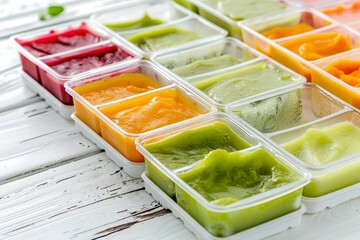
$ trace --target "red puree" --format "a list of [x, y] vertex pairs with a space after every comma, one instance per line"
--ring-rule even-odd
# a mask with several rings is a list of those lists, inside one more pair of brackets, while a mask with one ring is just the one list
[[102, 48], [96, 49], [78, 54], [75, 56], [69, 56], [65, 58], [57, 58], [51, 61], [45, 62], [54, 70], [61, 75], [65, 76], [69, 76], [84, 72], [92, 69], [111, 64], [122, 61], [128, 58], [133, 57], [130, 54], [114, 45], [110, 45]]
[[70, 28], [64, 31], [58, 32], [52, 29], [48, 34], [29, 40], [17, 40], [21, 45], [36, 57], [40, 57], [48, 55], [62, 52], [99, 42], [104, 39], [103, 38], [92, 33], [88, 28], [85, 23], [82, 23], [79, 28]]

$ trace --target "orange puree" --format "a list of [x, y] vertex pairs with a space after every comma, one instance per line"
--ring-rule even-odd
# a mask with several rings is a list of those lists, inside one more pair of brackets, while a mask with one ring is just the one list
[[285, 42], [280, 44], [281, 45], [305, 59], [310, 61], [318, 59], [345, 51], [350, 50], [352, 47], [350, 41], [350, 36], [345, 37], [344, 35], [336, 32], [330, 32], [326, 33], [317, 33], [309, 35], [296, 38]]
[[74, 90], [78, 93], [85, 99], [93, 105], [97, 105], [101, 104], [115, 100], [124, 98], [138, 94], [143, 93], [156, 88], [159, 88], [160, 86], [155, 80], [151, 78], [146, 75], [139, 73], [124, 73], [124, 74], [117, 76], [86, 84], [76, 88]]
[[352, 6], [347, 7], [343, 6], [338, 6], [334, 8], [330, 9], [323, 10], [323, 13], [327, 15], [332, 18], [341, 22], [348, 23], [354, 21], [356, 21], [360, 16], [360, 2], [356, 2], [351, 5]]
[[360, 60], [339, 60], [325, 67], [324, 70], [348, 84], [355, 87], [360, 87]]
[[273, 29], [266, 31], [262, 33], [263, 35], [270, 39], [276, 39], [290, 36], [306, 32], [313, 30], [314, 28], [308, 24], [304, 23], [300, 23], [298, 24], [293, 26], [283, 27], [277, 27]]
[[194, 117], [199, 114], [196, 109], [189, 105], [184, 100], [180, 98], [160, 97], [154, 97], [148, 102], [144, 105], [138, 106], [134, 106], [127, 109], [121, 111], [109, 117], [127, 132], [136, 134], [145, 132], [181, 121], [187, 119]]

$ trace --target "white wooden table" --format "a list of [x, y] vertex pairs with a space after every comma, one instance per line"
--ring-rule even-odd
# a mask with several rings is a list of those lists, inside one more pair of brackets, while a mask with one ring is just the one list
[[[104, 152], [83, 136], [75, 127], [74, 123], [61, 117], [40, 98], [24, 85], [17, 71], [0, 69], [0, 239], [160, 239], [196, 239], [194, 235], [184, 227], [181, 221], [173, 216], [171, 212], [163, 208], [145, 191], [142, 179], [131, 178], [120, 168], [107, 158]], [[305, 214], [299, 226], [268, 238], [276, 240], [284, 239], [360, 239], [360, 197], [317, 214]], [[10, 67], [18, 63], [17, 57], [8, 56], [10, 51], [0, 52], [0, 62], [4, 61]], [[0, 49], [7, 48], [7, 42], [5, 38], [0, 43]]]

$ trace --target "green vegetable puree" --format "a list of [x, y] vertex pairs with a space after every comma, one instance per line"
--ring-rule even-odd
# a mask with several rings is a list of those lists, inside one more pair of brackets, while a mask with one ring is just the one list
[[200, 0], [215, 9], [218, 10], [234, 20], [242, 20], [260, 16], [264, 15], [278, 12], [285, 9], [286, 5], [279, 0]]
[[115, 30], [119, 31], [136, 29], [153, 26], [158, 25], [163, 23], [164, 22], [160, 19], [155, 18], [151, 18], [146, 12], [141, 18], [130, 21], [125, 22], [109, 23], [105, 23], [104, 25], [109, 28]]
[[215, 101], [221, 104], [226, 104], [270, 90], [288, 85], [294, 82], [294, 80], [290, 74], [283, 71], [274, 66], [269, 65], [264, 61], [242, 68], [238, 70], [218, 75], [212, 78], [198, 81], [191, 83], [204, 92]]
[[299, 125], [302, 118], [302, 102], [299, 95], [299, 91], [293, 91], [288, 93], [282, 94], [278, 96], [254, 102], [244, 105], [233, 108], [232, 112], [247, 122], [258, 130], [264, 133], [274, 132]]
[[213, 151], [202, 160], [197, 162], [191, 170], [179, 174], [177, 175], [198, 192], [211, 203], [215, 205], [227, 205], [252, 196], [287, 184], [295, 181], [299, 179], [298, 175], [285, 167], [280, 163], [271, 155], [263, 149], [258, 149], [252, 152], [236, 152], [228, 153], [227, 151], [218, 149]]
[[194, 129], [190, 129], [155, 143], [144, 145], [144, 147], [169, 169], [176, 169], [193, 164], [195, 162], [205, 157], [210, 152], [215, 149], [223, 149], [229, 151], [235, 151], [250, 147], [250, 144], [238, 136], [226, 123], [220, 122], [216, 122]]
[[339, 123], [332, 126], [321, 129], [309, 128], [304, 135], [288, 143], [283, 145], [285, 149], [306, 163], [312, 166], [323, 166], [345, 157], [358, 153], [360, 153], [360, 128], [348, 122], [342, 122], [344, 123]]
[[226, 68], [240, 63], [244, 61], [239, 60], [233, 56], [231, 55], [221, 55], [223, 56], [219, 56], [207, 59], [197, 60], [193, 62], [183, 66], [172, 69], [173, 72], [182, 77], [185, 77], [192, 76], [213, 71]]
[[129, 41], [137, 45], [137, 46], [145, 51], [151, 52], [174, 46], [192, 41], [200, 38], [200, 36], [193, 31], [178, 28], [174, 27], [167, 27], [165, 28], [157, 29], [145, 32], [142, 32], [128, 37]]

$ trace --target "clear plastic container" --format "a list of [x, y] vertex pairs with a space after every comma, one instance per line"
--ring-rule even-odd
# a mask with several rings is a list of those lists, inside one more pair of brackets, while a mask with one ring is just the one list
[[217, 107], [224, 110], [227, 105], [237, 102], [247, 101], [247, 99], [294, 87], [299, 86], [306, 82], [306, 79], [302, 76], [282, 66], [271, 59], [264, 56], [244, 63], [228, 69], [218, 71], [208, 75], [191, 78], [188, 79], [188, 82], [195, 87], [198, 93], [205, 99], [212, 104]]
[[137, 149], [145, 156], [146, 175], [163, 191], [171, 198], [175, 198], [175, 186], [173, 180], [159, 169], [157, 165], [162, 165], [174, 173], [179, 172], [189, 167], [196, 162], [204, 158], [211, 151], [217, 149], [224, 149], [228, 151], [235, 151], [250, 147], [259, 144], [258, 140], [246, 129], [238, 125], [229, 115], [222, 113], [215, 113], [210, 115], [204, 116], [190, 122], [182, 123], [174, 127], [164, 128], [145, 135], [136, 140]]
[[170, 85], [157, 91], [149, 92], [143, 95], [106, 104], [98, 107], [99, 112], [101, 135], [105, 140], [129, 160], [135, 162], [144, 162], [144, 157], [136, 150], [135, 139], [145, 133], [184, 121], [189, 121], [200, 116], [217, 111], [217, 109], [199, 97], [190, 89], [179, 85], [175, 86]]
[[153, 54], [160, 54], [177, 50], [189, 48], [195, 45], [200, 45], [212, 41], [223, 38], [227, 35], [227, 32], [219, 27], [197, 16], [192, 16], [167, 23], [147, 28], [143, 30], [132, 30], [119, 33], [118, 37], [126, 39], [129, 42], [145, 57], [149, 59]]
[[106, 10], [104, 10], [91, 16], [91, 22], [103, 29], [112, 34], [120, 33], [125, 31], [138, 29], [144, 31], [149, 27], [171, 22], [179, 19], [188, 17], [194, 13], [170, 1], [150, 0], [146, 1], [129, 1], [118, 4]]
[[[356, 62], [360, 62], [360, 49], [354, 49], [354, 50], [346, 52], [333, 56], [316, 61], [312, 62], [314, 66], [311, 71], [311, 75], [313, 83], [317, 84], [338, 97], [357, 108], [360, 108], [360, 85], [357, 85], [357, 78], [360, 83], [360, 79], [355, 76], [352, 79], [351, 72], [355, 74], [358, 68], [356, 68]], [[341, 80], [341, 75], [344, 75], [344, 80]], [[335, 69], [333, 68], [334, 64], [338, 65]]]
[[165, 208], [169, 209], [175, 217], [180, 218], [184, 223], [185, 227], [189, 229], [199, 240], [236, 240], [240, 239], [244, 240], [263, 239], [273, 235], [287, 230], [291, 228], [295, 227], [301, 223], [302, 216], [305, 211], [304, 204], [297, 210], [290, 213], [256, 226], [241, 232], [231, 235], [227, 237], [217, 237], [212, 235], [202, 226], [178, 205], [173, 199], [169, 197], [148, 178], [144, 172], [141, 176], [144, 181], [145, 190], [157, 201]]
[[[263, 52], [270, 57], [293, 70], [306, 77], [308, 81], [311, 81], [311, 73], [312, 61], [354, 49], [360, 46], [360, 36], [358, 32], [348, 26], [334, 24], [298, 35], [275, 40], [270, 40], [245, 25], [241, 25], [245, 33], [255, 37], [248, 37], [248, 40], [244, 39], [245, 43]], [[261, 41], [257, 41], [258, 38]]]
[[360, 16], [360, 5], [359, 1], [355, 0], [341, 0], [339, 1], [329, 1], [325, 2], [317, 7], [319, 10], [332, 19], [343, 23], [348, 24], [357, 20]]
[[234, 38], [224, 38], [204, 44], [173, 52], [159, 55], [155, 55], [151, 57], [151, 60], [162, 67], [166, 68], [182, 78], [188, 78], [207, 75], [215, 71], [234, 66], [239, 64], [259, 57], [259, 53], [253, 50], [240, 41]]
[[84, 123], [91, 129], [101, 137], [101, 134], [99, 118], [96, 113], [98, 107], [103, 104], [122, 99], [132, 98], [146, 93], [146, 92], [158, 90], [160, 88], [174, 84], [173, 80], [151, 62], [141, 60], [127, 65], [121, 68], [117, 66], [113, 66], [109, 68], [95, 73], [91, 76], [75, 80], [66, 81], [65, 86], [66, 90], [73, 98], [76, 117], [80, 119]]
[[115, 39], [114, 40], [102, 42], [89, 48], [76, 50], [59, 55], [43, 58], [39, 65], [39, 73], [42, 85], [45, 88], [55, 96], [64, 104], [69, 105], [73, 104], [72, 98], [65, 90], [64, 83], [67, 81], [86, 77], [100, 70], [113, 65], [120, 66], [123, 64], [140, 59], [141, 55], [135, 51], [129, 46]]
[[[348, 109], [318, 121], [303, 126], [272, 134], [270, 137], [274, 142], [281, 146], [296, 157], [297, 161], [312, 174], [311, 182], [304, 187], [303, 196], [308, 199], [321, 201], [323, 197], [345, 188], [359, 183], [360, 179], [357, 173], [360, 171], [360, 150], [358, 142], [360, 139], [360, 116], [359, 112], [349, 107]], [[345, 201], [351, 199], [342, 199]]]
[[[295, 8], [275, 15], [260, 19], [243, 21], [244, 22], [239, 23], [241, 27], [244, 27], [243, 34], [243, 41], [258, 50], [268, 55], [269, 51], [269, 47], [267, 41], [263, 41], [263, 37], [267, 39], [272, 40], [284, 38], [308, 32], [330, 25], [332, 20], [318, 11], [313, 9]], [[302, 28], [293, 29], [292, 27], [299, 26], [300, 23]], [[263, 36], [259, 39], [259, 35]], [[254, 34], [255, 31], [258, 34]]]
[[242, 103], [229, 105], [226, 109], [231, 115], [240, 121], [244, 121], [246, 122], [259, 131], [266, 134], [284, 130], [298, 126], [321, 120], [321, 119], [330, 115], [336, 114], [346, 109], [344, 103], [315, 84], [307, 83], [302, 86], [291, 90], [284, 91], [271, 95], [258, 97]]
[[[179, 171], [175, 172], [166, 167], [154, 156], [143, 151], [149, 161], [175, 183], [176, 202], [181, 207], [213, 236], [218, 237], [227, 237], [292, 212], [300, 208], [302, 189], [309, 181], [311, 175], [291, 162], [292, 157], [266, 144], [252, 136], [260, 144], [236, 152], [228, 153], [224, 150], [218, 149], [211, 152], [203, 159]], [[281, 184], [274, 179], [273, 186], [264, 187], [260, 192], [252, 191], [262, 183], [256, 181], [258, 174], [262, 174], [262, 180], [274, 174], [288, 177], [280, 178], [285, 181]], [[205, 182], [198, 185], [190, 183], [192, 178], [198, 178]], [[216, 196], [213, 201], [203, 195], [207, 191]], [[251, 185], [251, 191], [243, 190]]]
[[14, 47], [19, 51], [22, 67], [24, 71], [37, 81], [41, 82], [39, 74], [39, 63], [41, 58], [43, 57], [61, 53], [66, 53], [78, 48], [85, 48], [110, 38], [110, 35], [100, 29], [92, 26], [84, 22], [73, 22], [39, 30], [28, 32], [18, 35], [12, 36], [11, 41]]
[[196, 13], [198, 12], [198, 8], [193, 4], [192, 4], [190, 0], [173, 0], [173, 1], [182, 6]]
[[[239, 4], [237, 0], [228, 1], [218, 0], [190, 0], [198, 9], [199, 15], [228, 31], [229, 35], [237, 38], [241, 39], [241, 30], [237, 23], [247, 19], [263, 18], [267, 16], [292, 8], [294, 4], [290, 2], [278, 1], [273, 1], [267, 5], [262, 9], [259, 4], [265, 5], [265, 0], [253, 1], [246, 1]], [[251, 8], [254, 8], [254, 12], [250, 12]], [[245, 16], [241, 16], [242, 13]], [[245, 6], [244, 4], [249, 4]]]

